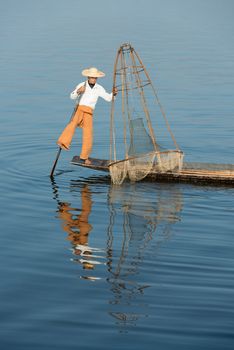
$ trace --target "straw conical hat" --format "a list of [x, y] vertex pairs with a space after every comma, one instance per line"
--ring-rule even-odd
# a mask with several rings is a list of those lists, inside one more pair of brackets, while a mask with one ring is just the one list
[[100, 77], [104, 77], [105, 75], [106, 74], [100, 71], [96, 68], [94, 67], [90, 67], [92, 68], [85, 69], [82, 71], [82, 75], [88, 77], [95, 77], [99, 78]]

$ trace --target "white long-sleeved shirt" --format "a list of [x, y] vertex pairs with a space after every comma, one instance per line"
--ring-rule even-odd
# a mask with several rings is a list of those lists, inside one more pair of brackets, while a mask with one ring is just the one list
[[83, 82], [77, 85], [74, 91], [71, 92], [70, 97], [73, 100], [78, 98], [77, 90], [82, 86], [86, 85], [85, 90], [85, 92], [83, 93], [79, 102], [80, 105], [90, 106], [93, 110], [94, 109], [98, 99], [100, 97], [109, 102], [112, 100], [112, 93], [107, 93], [105, 89], [100, 85], [96, 83], [93, 88], [90, 87], [87, 80], [87, 82]]

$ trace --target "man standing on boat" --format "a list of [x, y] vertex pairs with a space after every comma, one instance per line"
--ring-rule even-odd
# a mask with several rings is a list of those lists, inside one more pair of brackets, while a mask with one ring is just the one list
[[103, 87], [97, 83], [97, 79], [106, 75], [94, 67], [91, 68], [85, 69], [82, 71], [82, 75], [88, 78], [85, 82], [82, 82], [76, 86], [75, 90], [71, 92], [70, 97], [71, 99], [76, 100], [80, 96], [79, 104], [74, 114], [72, 119], [63, 131], [58, 140], [57, 143], [62, 149], [69, 150], [72, 139], [77, 126], [82, 128], [82, 147], [80, 155], [80, 161], [87, 165], [91, 164], [89, 157], [92, 149], [93, 139], [93, 114], [98, 98], [101, 97], [105, 100], [109, 102], [112, 100], [113, 96], [117, 96], [117, 88], [114, 88], [112, 93], [107, 93]]

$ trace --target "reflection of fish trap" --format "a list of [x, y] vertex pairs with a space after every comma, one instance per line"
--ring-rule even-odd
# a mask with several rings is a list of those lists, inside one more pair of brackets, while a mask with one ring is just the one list
[[[134, 49], [130, 44], [123, 44], [119, 49], [117, 53], [114, 69], [113, 85], [117, 87], [119, 91], [118, 98], [112, 100], [111, 117], [110, 144], [110, 162], [109, 166], [112, 182], [115, 184], [121, 184], [127, 176], [131, 181], [138, 181], [144, 178], [153, 170], [159, 173], [172, 172], [174, 173], [182, 169], [183, 161], [183, 152], [179, 149], [166, 117], [165, 113], [160, 103], [157, 93], [143, 64], [140, 58]], [[157, 129], [157, 137], [153, 131]]]

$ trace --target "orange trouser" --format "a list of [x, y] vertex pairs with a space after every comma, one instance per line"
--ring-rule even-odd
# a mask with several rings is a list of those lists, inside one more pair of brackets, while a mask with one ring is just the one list
[[77, 127], [81, 127], [83, 131], [82, 134], [82, 147], [80, 155], [80, 158], [84, 159], [88, 158], [90, 153], [91, 153], [93, 141], [93, 109], [89, 107], [83, 105], [79, 105], [72, 119], [63, 131], [58, 140], [57, 143], [60, 147], [64, 149], [69, 150], [76, 128]]

